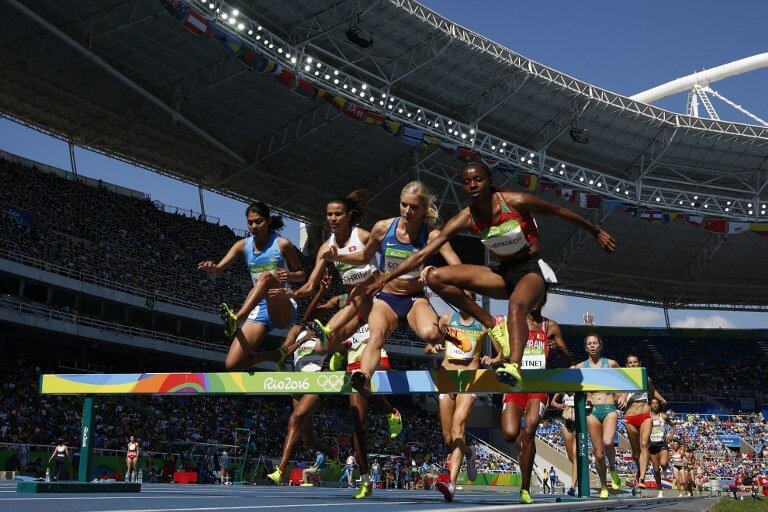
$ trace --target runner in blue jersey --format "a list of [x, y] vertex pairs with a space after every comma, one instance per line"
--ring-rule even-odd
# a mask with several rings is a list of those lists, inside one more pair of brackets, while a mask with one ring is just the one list
[[217, 263], [206, 261], [199, 264], [198, 268], [214, 278], [240, 257], [244, 257], [254, 285], [239, 312], [235, 314], [223, 303], [222, 308], [227, 326], [225, 330], [228, 335], [234, 338], [225, 362], [227, 371], [236, 371], [248, 368], [248, 357], [274, 327], [284, 328], [291, 324], [296, 314], [296, 304], [294, 300], [284, 295], [271, 296], [267, 293], [269, 289], [283, 287], [289, 282], [299, 282], [304, 280], [305, 274], [299, 261], [295, 247], [288, 239], [281, 237], [276, 233], [284, 226], [281, 216], [271, 216], [268, 205], [256, 201], [245, 210], [250, 236], [235, 243], [224, 257]]

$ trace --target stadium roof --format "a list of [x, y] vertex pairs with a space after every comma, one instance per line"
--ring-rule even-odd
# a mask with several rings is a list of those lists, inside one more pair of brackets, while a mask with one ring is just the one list
[[[272, 0], [183, 4], [222, 24], [220, 29], [323, 89], [439, 139], [445, 144], [408, 145], [380, 128], [355, 121], [327, 101], [299, 96], [268, 74], [256, 72], [209, 37], [199, 37], [183, 27], [157, 0], [58, 2], [8, 0], [0, 8], [4, 23], [0, 104], [4, 115], [82, 146], [243, 200], [260, 199], [299, 219], [320, 223], [326, 199], [361, 186], [370, 189], [375, 216], [395, 214], [400, 186], [416, 176], [435, 188], [446, 218], [465, 202], [454, 178], [465, 162], [455, 156], [457, 145], [471, 148], [478, 157], [492, 158], [507, 168], [625, 203], [624, 210], [607, 206], [587, 210], [566, 203], [615, 235], [620, 247], [611, 257], [601, 254], [589, 237], [560, 222], [542, 218], [545, 256], [556, 269], [565, 293], [661, 306], [751, 309], [768, 308], [768, 271], [763, 263], [768, 241], [751, 233], [729, 235], [700, 229], [688, 222], [647, 223], [623, 211], [635, 207], [723, 218], [735, 223], [768, 220], [757, 207], [768, 202], [768, 128], [684, 116], [631, 100], [547, 68], [457, 25], [413, 1], [399, 0], [366, 3], [353, 0], [278, 1]], [[576, 143], [568, 133], [573, 126], [589, 129], [589, 144]], [[356, 26], [358, 38], [374, 40], [366, 49], [346, 34]], [[236, 23], [229, 25], [220, 15], [239, 10]], [[552, 190], [543, 197], [559, 202]], [[499, 181], [516, 185], [506, 174]]]

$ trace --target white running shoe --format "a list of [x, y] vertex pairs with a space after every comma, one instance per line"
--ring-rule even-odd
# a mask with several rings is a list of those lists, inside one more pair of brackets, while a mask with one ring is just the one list
[[658, 493], [657, 498], [663, 498], [663, 491], [660, 490]]
[[470, 454], [467, 460], [467, 474], [468, 480], [474, 482], [477, 478], [478, 474], [477, 469], [475, 462], [476, 456], [476, 451], [474, 446], [469, 446]]
[[442, 482], [438, 482], [436, 485], [436, 489], [443, 494], [446, 502], [452, 502], [454, 497], [454, 489], [453, 485]]

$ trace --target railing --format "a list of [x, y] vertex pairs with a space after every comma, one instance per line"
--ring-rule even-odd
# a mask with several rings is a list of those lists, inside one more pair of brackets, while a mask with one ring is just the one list
[[217, 225], [221, 222], [219, 217], [201, 213], [193, 210], [165, 204], [158, 200], [153, 200], [152, 203], [160, 210], [167, 213], [184, 216], [201, 220]]
[[202, 310], [199, 303], [189, 301], [160, 292], [150, 292], [144, 289], [109, 280], [89, 273], [75, 270], [39, 259], [33, 258], [18, 252], [0, 248], [0, 258], [59, 275], [68, 278], [144, 298], [167, 303], [210, 313], [216, 313], [212, 311]]
[[476, 445], [480, 445], [487, 451], [501, 459], [515, 468], [511, 470], [483, 470], [484, 473], [517, 473], [517, 470], [520, 466], [518, 461], [494, 447], [494, 446], [486, 442], [473, 434], [469, 432], [465, 432], [465, 435], [473, 439], [473, 440]]
[[89, 318], [60, 311], [42, 306], [30, 304], [22, 301], [6, 298], [0, 298], [0, 309], [10, 310], [20, 314], [67, 322], [86, 327], [90, 327], [129, 337], [149, 339], [206, 350], [223, 353], [227, 351], [227, 347], [220, 344], [211, 343], [144, 329]]

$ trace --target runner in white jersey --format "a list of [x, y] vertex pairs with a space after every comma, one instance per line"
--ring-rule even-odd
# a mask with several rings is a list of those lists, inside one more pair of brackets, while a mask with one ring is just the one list
[[[460, 393], [456, 394], [439, 394], [439, 411], [444, 442], [450, 451], [448, 467], [450, 468], [450, 482], [438, 482], [435, 487], [442, 494], [447, 502], [453, 502], [457, 481], [463, 458], [467, 460], [467, 478], [473, 482], [477, 477], [474, 447], [467, 445], [465, 434], [465, 425], [476, 399], [475, 393]], [[442, 329], [449, 328], [463, 331], [470, 343], [470, 349], [466, 352], [454, 344], [427, 344], [424, 349], [426, 354], [445, 354], [439, 370], [479, 370], [482, 351], [482, 341], [488, 331], [481, 323], [463, 311], [444, 314], [440, 317], [439, 324]], [[472, 291], [467, 293], [471, 300], [476, 300], [476, 296]], [[501, 349], [497, 344], [497, 350]]]
[[[668, 445], [671, 441], [674, 433], [674, 425], [670, 419], [662, 410], [661, 400], [657, 398], [653, 398], [650, 400], [652, 428], [649, 440], [649, 455], [650, 461], [653, 467], [654, 477], [658, 490], [658, 498], [663, 497], [662, 482], [662, 472], [668, 470], [670, 457], [670, 450]], [[671, 427], [669, 434], [665, 436], [665, 424]]]

